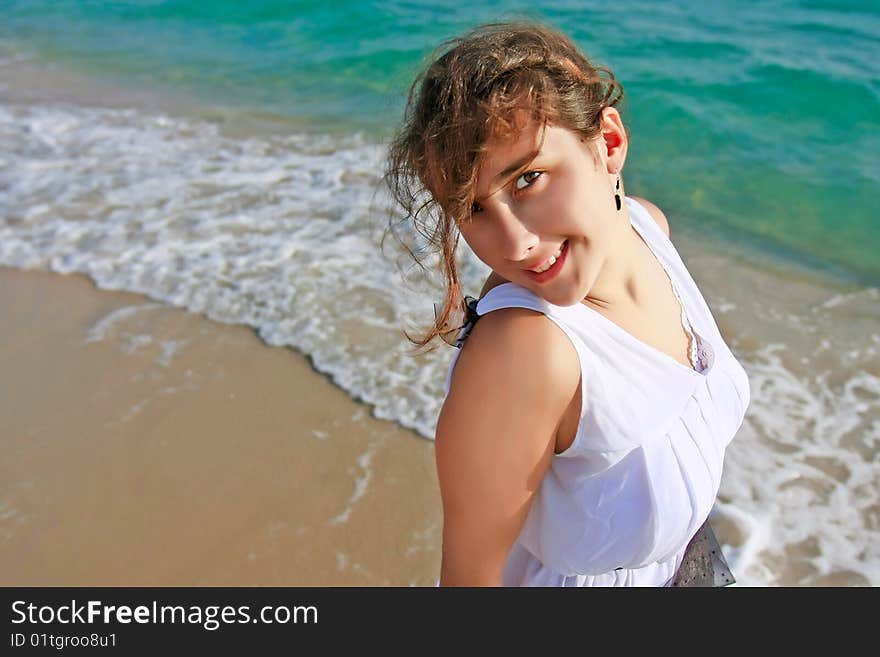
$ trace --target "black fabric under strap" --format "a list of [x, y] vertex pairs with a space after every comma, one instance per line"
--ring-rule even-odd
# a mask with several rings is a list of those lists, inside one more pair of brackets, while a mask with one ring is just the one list
[[465, 306], [466, 310], [465, 317], [465, 322], [460, 330], [454, 346], [459, 349], [463, 346], [470, 332], [480, 316], [477, 312], [477, 305], [479, 300], [469, 295], [465, 297]]

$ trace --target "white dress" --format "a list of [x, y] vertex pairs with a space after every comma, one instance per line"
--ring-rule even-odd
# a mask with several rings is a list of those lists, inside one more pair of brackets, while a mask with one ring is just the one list
[[[582, 376], [582, 412], [572, 445], [555, 456], [535, 496], [521, 532], [509, 554], [504, 569], [504, 586], [666, 586], [672, 582], [688, 543], [708, 517], [719, 490], [725, 450], [742, 423], [751, 396], [746, 373], [723, 340], [707, 304], [670, 240], [643, 206], [627, 196], [626, 201], [632, 225], [663, 266], [682, 308], [682, 322], [691, 337], [692, 369], [638, 339], [595, 310], [581, 303], [565, 307], [553, 305], [517, 284], [507, 282], [492, 289], [476, 305], [479, 316], [506, 306], [528, 308], [545, 314], [569, 337], [579, 356]], [[446, 395], [459, 351], [455, 350], [445, 384]]]

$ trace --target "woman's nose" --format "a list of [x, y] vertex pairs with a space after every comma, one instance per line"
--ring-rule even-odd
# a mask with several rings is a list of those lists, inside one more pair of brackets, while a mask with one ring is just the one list
[[540, 243], [540, 237], [530, 229], [529, 222], [519, 215], [506, 203], [501, 203], [498, 211], [499, 245], [505, 258], [511, 261], [517, 262], [528, 257], [532, 249]]

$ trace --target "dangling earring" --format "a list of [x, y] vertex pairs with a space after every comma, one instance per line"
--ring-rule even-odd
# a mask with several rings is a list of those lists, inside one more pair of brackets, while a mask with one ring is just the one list
[[[622, 204], [620, 194], [615, 192], [615, 199], [617, 210], [620, 211], [622, 207]], [[616, 185], [616, 189], [619, 193], [620, 186], [620, 177], [618, 176]]]

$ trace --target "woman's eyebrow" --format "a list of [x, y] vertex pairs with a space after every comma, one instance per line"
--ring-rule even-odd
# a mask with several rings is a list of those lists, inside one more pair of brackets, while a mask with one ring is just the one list
[[528, 164], [539, 156], [541, 152], [539, 148], [536, 150], [531, 152], [511, 164], [494, 177], [490, 185], [491, 188], [496, 184], [502, 181], [515, 172]]
[[484, 195], [475, 195], [475, 199], [491, 195], [495, 191], [499, 188], [506, 178], [533, 161], [541, 155], [541, 149], [538, 148], [512, 163], [495, 176], [489, 185], [490, 192]]

